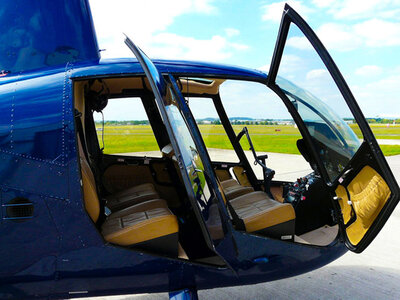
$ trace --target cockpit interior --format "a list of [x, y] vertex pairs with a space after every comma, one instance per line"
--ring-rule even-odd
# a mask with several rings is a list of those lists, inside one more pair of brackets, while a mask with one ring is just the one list
[[[83, 79], [74, 81], [74, 96], [77, 149], [82, 179], [83, 205], [96, 230], [108, 244], [170, 257], [217, 265], [225, 264], [210, 248], [210, 241], [216, 244], [224, 237], [225, 230], [221, 209], [218, 204], [215, 189], [210, 181], [211, 176], [215, 178], [224, 203], [228, 218], [235, 230], [268, 238], [277, 239], [290, 243], [300, 243], [321, 246], [327, 246], [335, 240], [338, 234], [338, 228], [330, 198], [315, 167], [305, 143], [301, 138], [295, 142], [309, 168], [307, 173], [295, 180], [278, 180], [273, 177], [276, 171], [268, 168], [267, 154], [258, 155], [250, 132], [245, 125], [240, 131], [232, 126], [220, 88], [226, 81], [236, 81], [224, 78], [208, 78], [180, 77], [177, 82], [191, 114], [196, 117], [198, 106], [191, 104], [203, 100], [209, 102], [220, 122], [221, 135], [229, 144], [231, 161], [227, 159], [220, 160], [211, 155], [214, 149], [205, 143], [206, 137], [201, 138], [201, 148], [194, 138], [199, 130], [196, 124], [192, 127], [179, 102], [171, 93], [164, 101], [166, 115], [162, 115], [148, 82], [144, 75], [134, 77]], [[146, 117], [146, 125], [150, 127], [151, 139], [157, 145], [157, 149], [146, 152], [135, 144], [135, 137], [121, 126], [105, 132], [104, 114], [108, 113], [107, 108], [133, 99]], [[127, 151], [114, 153], [112, 146], [103, 135], [114, 135], [115, 143], [127, 144]], [[212, 175], [207, 169], [199, 154], [204, 148], [211, 163]], [[164, 123], [169, 122], [173, 131], [173, 141]], [[120, 113], [129, 113], [131, 108], [134, 116], [135, 108], [128, 105]], [[254, 169], [255, 164], [259, 168], [258, 175]], [[99, 120], [95, 118], [96, 114], [103, 117]], [[250, 151], [242, 146], [246, 144]]]

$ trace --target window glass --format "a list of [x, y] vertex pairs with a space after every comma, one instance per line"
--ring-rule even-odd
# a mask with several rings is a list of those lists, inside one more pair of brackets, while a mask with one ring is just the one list
[[123, 98], [109, 99], [107, 106], [103, 109], [104, 121], [104, 130], [103, 127], [102, 114], [94, 112], [94, 117], [99, 143], [105, 154], [112, 154], [138, 156], [160, 157], [161, 155], [157, 142], [151, 127], [141, 99], [137, 97], [133, 98]]
[[[352, 114], [333, 79], [315, 50], [310, 43], [296, 25], [291, 24], [287, 41], [280, 66], [276, 82], [292, 102], [303, 120], [310, 134], [313, 138], [314, 145], [324, 165], [330, 180], [334, 181], [350, 160], [361, 145], [360, 139], [363, 136], [357, 136], [353, 130], [360, 132], [359, 128]], [[286, 76], [290, 81], [281, 78]]]
[[207, 204], [210, 199], [210, 190], [206, 181], [204, 167], [195, 143], [183, 118], [175, 102], [174, 102], [166, 106], [166, 110], [178, 144], [182, 156], [182, 160], [189, 177], [197, 201], [200, 208], [203, 210], [207, 208]]
[[195, 119], [207, 148], [212, 161], [223, 162], [239, 162], [239, 159], [236, 154], [223, 126], [222, 126], [213, 102], [212, 98], [201, 98], [191, 97], [187, 99], [192, 113]]

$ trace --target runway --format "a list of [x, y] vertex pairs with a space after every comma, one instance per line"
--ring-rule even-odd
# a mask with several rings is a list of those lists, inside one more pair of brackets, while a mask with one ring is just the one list
[[[362, 254], [356, 254], [349, 252], [339, 259], [324, 267], [302, 275], [290, 278], [256, 285], [214, 289], [199, 291], [199, 299], [219, 299], [223, 300], [250, 299], [372, 299], [400, 299], [400, 206], [398, 206], [378, 236]], [[108, 300], [125, 299], [143, 300], [154, 299], [168, 299], [167, 293], [147, 294], [95, 298]], [[282, 155], [271, 154], [269, 160], [270, 166], [274, 168], [273, 163], [282, 167], [286, 165], [293, 166], [292, 161], [299, 158]], [[400, 155], [387, 157], [388, 162], [398, 182], [400, 182]], [[297, 165], [301, 171], [303, 165]]]

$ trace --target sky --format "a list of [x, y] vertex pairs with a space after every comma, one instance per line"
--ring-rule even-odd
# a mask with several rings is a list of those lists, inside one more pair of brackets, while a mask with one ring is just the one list
[[[127, 35], [152, 58], [176, 59], [210, 61], [259, 69], [267, 72], [271, 61], [283, 8], [285, 2], [276, 1], [204, 0], [134, 0], [90, 0], [91, 7], [100, 49], [106, 49], [101, 52], [102, 58], [125, 57], [132, 57], [132, 54], [123, 42], [123, 33]], [[391, 117], [400, 118], [400, 0], [319, 0], [301, 1], [286, 1], [304, 17], [317, 34], [337, 64], [366, 117]], [[339, 103], [339, 97], [326, 71], [316, 57], [310, 60], [312, 50], [296, 28], [290, 32], [281, 66], [278, 74], [311, 91], [329, 104]], [[239, 108], [231, 113], [238, 117], [242, 113]]]

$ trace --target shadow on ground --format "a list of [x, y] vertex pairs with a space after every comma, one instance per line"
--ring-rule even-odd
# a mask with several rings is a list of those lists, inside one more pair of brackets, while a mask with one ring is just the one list
[[[231, 300], [240, 299], [306, 299], [375, 299], [400, 299], [400, 272], [394, 269], [375, 267], [351, 266], [328, 266], [306, 274], [287, 279], [266, 283], [249, 286], [222, 288], [199, 291], [199, 299]], [[127, 296], [119, 296], [118, 299], [153, 300], [169, 299], [166, 293], [160, 294], [133, 295]], [[110, 300], [115, 297], [109, 297]]]

